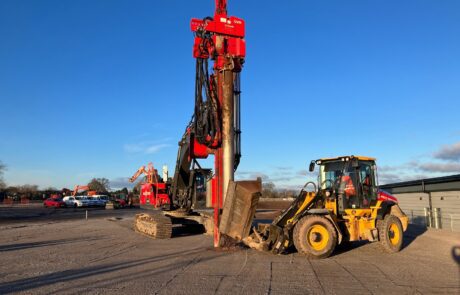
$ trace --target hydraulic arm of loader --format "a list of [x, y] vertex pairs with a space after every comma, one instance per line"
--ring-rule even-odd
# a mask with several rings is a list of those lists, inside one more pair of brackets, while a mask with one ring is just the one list
[[317, 196], [315, 192], [307, 192], [305, 189], [308, 184], [308, 182], [301, 191], [295, 201], [286, 209], [270, 224], [259, 225], [259, 229], [253, 228], [253, 235], [243, 238], [243, 242], [250, 247], [260, 250], [270, 250], [274, 253], [280, 253], [289, 246], [289, 234], [293, 227], [300, 218], [304, 216], [304, 213], [309, 211], [309, 210], [314, 204]]

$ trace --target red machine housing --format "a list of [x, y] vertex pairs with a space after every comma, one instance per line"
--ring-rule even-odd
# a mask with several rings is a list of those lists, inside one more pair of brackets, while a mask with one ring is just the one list
[[396, 203], [398, 203], [398, 199], [389, 193], [383, 190], [379, 190], [378, 193], [378, 201], [390, 201]]
[[216, 11], [213, 19], [211, 18], [200, 19], [194, 18], [191, 21], [191, 30], [194, 32], [200, 31], [213, 34], [212, 39], [212, 43], [207, 41], [199, 36], [195, 36], [193, 51], [193, 56], [196, 58], [211, 58], [216, 60], [214, 67], [216, 69], [222, 69], [224, 65], [223, 55], [231, 56], [233, 59], [244, 58], [246, 54], [246, 46], [244, 38], [245, 34], [245, 22], [243, 19], [233, 16], [227, 17], [226, 6], [226, 1], [216, 1]]
[[145, 205], [150, 204], [157, 208], [161, 207], [164, 205], [169, 205], [170, 201], [169, 196], [166, 191], [166, 187], [167, 187], [166, 183], [157, 183], [153, 184], [149, 183], [145, 183], [141, 186], [140, 201], [140, 205]]
[[225, 15], [215, 15], [214, 19], [201, 19], [193, 18], [191, 21], [191, 30], [196, 31], [200, 27], [204, 27], [206, 31], [215, 33], [225, 35], [242, 38], [245, 36], [245, 21], [241, 18], [230, 16], [229, 18]]

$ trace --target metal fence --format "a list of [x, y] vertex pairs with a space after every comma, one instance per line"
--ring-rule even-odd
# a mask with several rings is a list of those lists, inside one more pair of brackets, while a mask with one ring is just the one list
[[410, 209], [412, 210], [404, 210], [404, 211], [407, 215], [409, 219], [409, 223], [419, 225], [428, 227], [429, 225], [427, 214], [425, 211], [426, 210], [416, 210]]
[[442, 209], [440, 208], [433, 208], [431, 211], [429, 207], [424, 208], [424, 210], [410, 209], [404, 210], [409, 219], [409, 223], [432, 228], [439, 229], [444, 229], [449, 230], [455, 232], [460, 232], [460, 214], [443, 214]]

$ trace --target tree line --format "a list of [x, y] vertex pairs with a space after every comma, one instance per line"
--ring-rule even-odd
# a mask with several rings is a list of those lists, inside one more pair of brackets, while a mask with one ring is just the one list
[[272, 182], [263, 182], [262, 185], [262, 197], [265, 198], [293, 198], [297, 197], [298, 191], [287, 189], [280, 189], [276, 188], [276, 185]]
[[[59, 189], [51, 186], [43, 189], [39, 189], [38, 185], [30, 184], [8, 186], [4, 179], [4, 174], [8, 167], [0, 160], [0, 203], [3, 199], [8, 198], [17, 201], [24, 198], [32, 200], [40, 200], [56, 195], [61, 197], [72, 194], [74, 188], [67, 188]], [[110, 181], [106, 178], [94, 178], [89, 181], [87, 185], [90, 191], [94, 191], [100, 194], [121, 195], [128, 195], [128, 189], [124, 188], [120, 190], [110, 192]]]
[[[0, 160], [0, 199], [3, 193], [3, 197], [8, 196], [15, 196], [26, 197], [32, 199], [42, 199], [44, 194], [46, 195], [55, 194], [59, 193], [69, 195], [73, 190], [73, 188], [59, 190], [54, 187], [50, 187], [40, 190], [38, 189], [38, 185], [34, 185], [28, 184], [16, 186], [7, 186], [4, 180], [4, 173], [8, 167]], [[264, 182], [262, 185], [262, 197], [267, 198], [291, 198], [297, 196], [297, 192], [293, 190], [281, 189], [277, 189], [275, 184], [272, 182]], [[106, 178], [94, 178], [89, 181], [87, 185], [90, 191], [95, 191], [98, 193], [107, 194], [110, 190], [110, 181]], [[141, 182], [138, 182], [132, 191], [137, 195], [140, 191]], [[128, 194], [128, 188], [124, 188], [122, 189], [111, 193], [120, 194]]]

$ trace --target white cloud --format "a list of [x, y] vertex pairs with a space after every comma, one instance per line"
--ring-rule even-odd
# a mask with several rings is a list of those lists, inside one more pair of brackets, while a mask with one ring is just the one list
[[430, 172], [449, 173], [460, 173], [460, 163], [424, 163], [418, 165], [418, 169], [422, 171]]
[[299, 176], [308, 176], [309, 171], [308, 171], [305, 169], [300, 169], [302, 170], [298, 170], [296, 174]]
[[458, 142], [451, 145], [447, 145], [443, 146], [440, 150], [434, 153], [434, 157], [438, 159], [452, 161], [460, 161], [460, 142]]
[[278, 170], [285, 171], [290, 171], [294, 168], [293, 167], [289, 166], [275, 166], [274, 168]]
[[171, 144], [165, 143], [144, 142], [140, 142], [140, 143], [129, 144], [125, 144], [123, 147], [124, 151], [128, 153], [135, 153], [152, 154], [156, 153], [163, 149], [171, 146]]
[[171, 145], [169, 144], [158, 144], [156, 145], [152, 145], [145, 148], [145, 153], [148, 154], [152, 154], [157, 152], [164, 148], [168, 147]]
[[129, 183], [128, 177], [118, 177], [110, 180], [110, 185], [113, 191], [114, 190], [121, 189], [125, 187], [129, 189], [131, 189], [133, 188], [135, 184], [130, 182]]
[[138, 144], [125, 144], [123, 147], [124, 151], [130, 153], [138, 153], [142, 151], [142, 149], [140, 145]]

